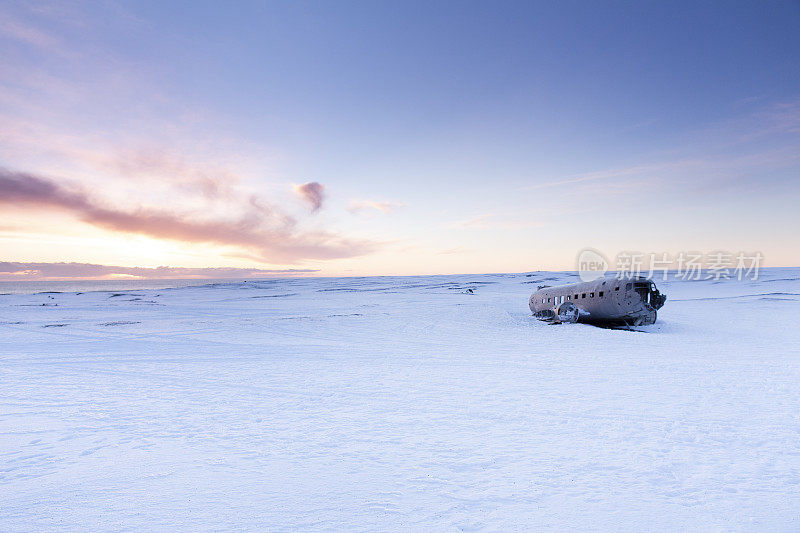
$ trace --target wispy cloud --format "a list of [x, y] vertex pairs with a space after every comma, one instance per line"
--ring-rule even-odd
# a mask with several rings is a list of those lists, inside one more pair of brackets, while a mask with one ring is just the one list
[[440, 255], [454, 255], [459, 254], [470, 253], [474, 251], [474, 250], [468, 248], [462, 247], [455, 247], [453, 248], [446, 249], [436, 252]]
[[386, 214], [390, 213], [405, 206], [405, 204], [400, 202], [376, 201], [365, 200], [363, 201], [352, 201], [348, 207], [348, 211], [354, 214], [363, 214], [371, 212], [378, 212]]
[[[765, 171], [787, 169], [796, 166], [800, 160], [800, 98], [763, 105], [755, 111], [707, 126], [688, 136], [688, 145], [674, 147], [665, 153], [652, 155], [642, 163], [578, 174], [557, 177], [521, 187], [522, 191], [542, 190], [548, 195], [552, 190], [597, 193], [606, 196], [639, 191], [651, 192], [654, 186], [662, 188], [679, 187], [683, 190], [723, 190], [732, 186], [740, 187], [743, 181], [759, 186], [763, 185]], [[745, 174], [759, 176], [757, 180], [742, 180]], [[644, 183], [648, 184], [646, 189], [640, 186]]]
[[325, 186], [317, 182], [309, 182], [304, 184], [294, 186], [294, 190], [297, 195], [309, 204], [312, 212], [316, 212], [322, 207], [325, 196]]
[[373, 251], [378, 245], [368, 241], [348, 239], [326, 231], [300, 232], [295, 229], [295, 220], [255, 197], [251, 197], [248, 208], [238, 219], [206, 218], [160, 209], [140, 207], [132, 209], [123, 209], [103, 204], [80, 188], [63, 184], [42, 176], [0, 169], [0, 204], [29, 206], [63, 210], [74, 215], [83, 222], [112, 231], [141, 234], [155, 238], [189, 242], [212, 243], [227, 246], [233, 246], [255, 255], [265, 262], [280, 264], [291, 264], [311, 259], [332, 259], [359, 256]]
[[319, 272], [313, 269], [270, 269], [215, 267], [201, 268], [160, 266], [156, 267], [127, 267], [75, 262], [40, 263], [0, 262], [0, 280], [8, 281], [29, 280], [101, 279], [135, 278], [152, 279], [222, 279], [301, 275]]
[[644, 165], [598, 171], [583, 174], [575, 175], [522, 187], [521, 190], [533, 190], [557, 187], [568, 185], [576, 185], [588, 182], [598, 181], [635, 176], [673, 167], [678, 163], [671, 162], [657, 165]]
[[178, 189], [188, 192], [196, 192], [208, 199], [233, 198], [234, 188], [240, 181], [240, 176], [220, 166], [189, 161], [177, 153], [163, 149], [149, 148], [132, 150], [116, 153], [105, 159], [100, 166], [127, 178], [157, 180], [166, 180], [176, 185]]
[[54, 48], [57, 43], [57, 39], [50, 34], [42, 31], [30, 24], [23, 21], [7, 12], [0, 12], [0, 38], [10, 39], [22, 43], [35, 46], [49, 51]]
[[458, 229], [501, 229], [510, 230], [543, 227], [543, 224], [535, 220], [513, 219], [503, 217], [493, 214], [483, 214], [466, 220], [453, 223], [451, 227]]

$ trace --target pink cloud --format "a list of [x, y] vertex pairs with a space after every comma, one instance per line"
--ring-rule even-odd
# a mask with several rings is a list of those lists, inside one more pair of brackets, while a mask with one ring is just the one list
[[290, 264], [309, 259], [331, 259], [352, 257], [367, 254], [376, 249], [377, 243], [345, 238], [327, 231], [300, 232], [295, 229], [295, 220], [256, 198], [251, 198], [248, 208], [237, 220], [189, 217], [168, 210], [148, 208], [121, 209], [102, 204], [81, 189], [58, 183], [42, 176], [0, 169], [0, 204], [24, 205], [47, 209], [59, 209], [73, 214], [83, 222], [112, 231], [139, 234], [157, 238], [187, 242], [210, 243], [237, 247], [267, 263]]
[[400, 208], [405, 207], [404, 203], [397, 202], [377, 201], [352, 201], [347, 210], [354, 214], [358, 214], [371, 211], [375, 212], [375, 211], [386, 214]]
[[34, 263], [0, 262], [0, 280], [92, 279], [99, 279], [121, 277], [130, 277], [154, 279], [224, 279], [300, 275], [318, 272], [312, 269], [271, 269], [212, 267], [200, 268], [160, 266], [155, 268], [114, 266], [86, 263]]
[[204, 197], [211, 200], [223, 198], [228, 199], [234, 197], [234, 186], [241, 181], [239, 176], [223, 168], [208, 164], [191, 162], [179, 155], [163, 149], [150, 148], [120, 152], [109, 158], [99, 166], [128, 178], [159, 180], [173, 183], [181, 190], [188, 192], [198, 192]]

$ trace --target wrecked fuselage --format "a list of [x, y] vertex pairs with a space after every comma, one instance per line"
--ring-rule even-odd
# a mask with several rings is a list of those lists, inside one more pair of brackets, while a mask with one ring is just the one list
[[652, 281], [644, 277], [636, 277], [631, 279], [622, 279], [602, 278], [592, 281], [552, 287], [542, 286], [529, 298], [529, 307], [537, 318], [554, 323], [569, 323], [580, 322], [608, 326], [641, 326], [655, 323], [658, 311], [664, 304], [667, 296], [660, 293]]

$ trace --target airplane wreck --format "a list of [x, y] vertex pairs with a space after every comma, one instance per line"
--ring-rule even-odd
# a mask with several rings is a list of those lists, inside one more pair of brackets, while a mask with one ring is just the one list
[[624, 327], [648, 325], [655, 323], [658, 311], [666, 302], [666, 295], [660, 293], [655, 284], [650, 279], [640, 276], [629, 279], [619, 279], [601, 278], [593, 281], [557, 286], [539, 286], [529, 299], [529, 307], [536, 318], [553, 323], [574, 323], [578, 322], [611, 327]]

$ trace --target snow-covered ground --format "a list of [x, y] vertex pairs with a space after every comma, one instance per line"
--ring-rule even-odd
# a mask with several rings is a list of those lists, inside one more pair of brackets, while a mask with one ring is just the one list
[[575, 281], [575, 275], [550, 273], [396, 278], [296, 279], [116, 293], [0, 295], [0, 531], [109, 530], [518, 530], [703, 530], [798, 531], [800, 520], [800, 269], [769, 269], [756, 281], [657, 282], [670, 299], [646, 333], [599, 329], [584, 325], [547, 325], [531, 318], [526, 301], [537, 284]]

